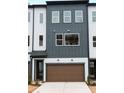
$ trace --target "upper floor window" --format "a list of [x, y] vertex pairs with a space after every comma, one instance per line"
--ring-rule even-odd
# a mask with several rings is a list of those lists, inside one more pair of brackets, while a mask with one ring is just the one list
[[93, 47], [96, 47], [96, 36], [93, 36]]
[[39, 46], [43, 46], [43, 35], [39, 35]]
[[92, 11], [92, 22], [96, 22], [96, 11]]
[[63, 14], [63, 22], [66, 23], [71, 23], [71, 11], [64, 11]]
[[43, 23], [43, 13], [40, 13], [39, 16], [39, 23]]
[[30, 22], [30, 12], [28, 12], [28, 22]]
[[30, 46], [30, 36], [28, 36], [28, 46]]
[[58, 11], [52, 11], [52, 23], [59, 23], [60, 21], [60, 12]]
[[58, 46], [62, 46], [63, 44], [63, 34], [61, 33], [57, 33], [56, 36], [56, 45]]
[[75, 10], [75, 22], [78, 23], [82, 23], [83, 21], [83, 10]]

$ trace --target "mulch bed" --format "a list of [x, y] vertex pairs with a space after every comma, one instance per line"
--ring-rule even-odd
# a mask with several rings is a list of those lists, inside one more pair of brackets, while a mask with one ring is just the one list
[[28, 85], [28, 93], [31, 93], [39, 87], [38, 85]]
[[89, 86], [90, 90], [91, 88], [92, 93], [96, 93], [96, 86]]

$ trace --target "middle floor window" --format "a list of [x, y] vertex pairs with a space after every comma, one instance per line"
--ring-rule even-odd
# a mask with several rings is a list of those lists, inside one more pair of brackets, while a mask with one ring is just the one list
[[57, 33], [56, 36], [55, 40], [56, 38], [56, 46], [79, 46], [80, 44], [80, 34], [78, 33], [67, 33], [61, 34], [63, 33]]

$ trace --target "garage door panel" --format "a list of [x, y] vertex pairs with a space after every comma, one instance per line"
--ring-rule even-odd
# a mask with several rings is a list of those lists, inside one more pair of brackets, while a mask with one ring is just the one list
[[61, 82], [68, 81], [77, 81], [75, 82], [79, 81], [83, 81], [84, 79], [84, 65], [82, 64], [47, 64], [47, 81], [52, 82], [59, 82], [63, 81]]

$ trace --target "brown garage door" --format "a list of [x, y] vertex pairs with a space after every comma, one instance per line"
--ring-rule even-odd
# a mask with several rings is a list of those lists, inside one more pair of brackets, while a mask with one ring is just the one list
[[47, 64], [47, 81], [50, 82], [66, 82], [73, 81], [71, 82], [83, 81], [84, 79], [84, 65], [82, 64]]

